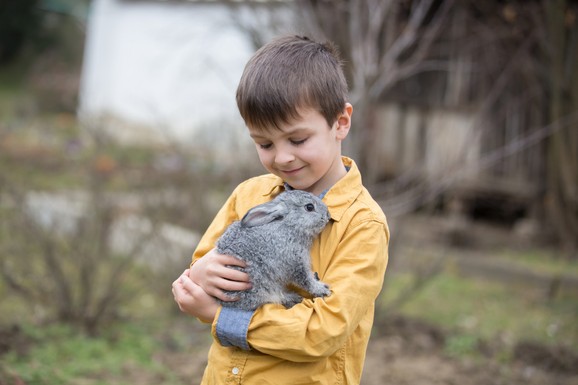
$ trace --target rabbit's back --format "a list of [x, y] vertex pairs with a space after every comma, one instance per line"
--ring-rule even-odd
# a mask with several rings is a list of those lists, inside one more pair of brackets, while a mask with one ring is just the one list
[[217, 251], [222, 254], [231, 255], [243, 261], [247, 262], [250, 267], [257, 265], [258, 270], [268, 266], [274, 269], [285, 269], [284, 265], [295, 262], [295, 256], [308, 251], [312, 241], [304, 242], [304, 240], [292, 236], [288, 236], [286, 231], [283, 231], [282, 226], [277, 226], [272, 232], [263, 232], [262, 229], [242, 228], [239, 222], [234, 222], [226, 231], [217, 242]]

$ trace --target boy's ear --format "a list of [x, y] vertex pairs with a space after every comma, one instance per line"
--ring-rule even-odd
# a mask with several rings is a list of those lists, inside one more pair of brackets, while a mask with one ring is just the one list
[[352, 115], [353, 107], [350, 103], [346, 103], [344, 110], [340, 114], [337, 120], [337, 127], [336, 131], [337, 139], [342, 140], [347, 136], [351, 125], [351, 119]]

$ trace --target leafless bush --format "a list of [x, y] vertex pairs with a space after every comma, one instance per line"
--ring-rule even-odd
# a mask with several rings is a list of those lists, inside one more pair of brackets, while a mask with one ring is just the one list
[[[211, 165], [193, 167], [191, 156], [177, 146], [160, 148], [137, 149], [118, 145], [94, 131], [83, 140], [84, 153], [53, 172], [42, 169], [43, 177], [59, 178], [62, 173], [71, 172], [81, 176], [74, 187], [39, 190], [22, 178], [10, 174], [8, 170], [0, 169], [0, 276], [3, 282], [3, 294], [22, 302], [30, 309], [30, 321], [58, 321], [74, 325], [91, 334], [96, 334], [106, 325], [122, 316], [123, 310], [146, 292], [162, 298], [161, 290], [170, 303], [170, 284], [176, 275], [186, 267], [198, 239], [196, 233], [204, 230], [216, 209], [224, 200], [231, 184], [229, 175], [211, 173]], [[221, 186], [222, 193], [211, 193], [217, 186]]]

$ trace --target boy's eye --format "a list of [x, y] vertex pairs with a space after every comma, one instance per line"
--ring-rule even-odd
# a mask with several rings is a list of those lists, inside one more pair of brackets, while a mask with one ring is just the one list
[[309, 203], [310, 204], [306, 204], [305, 207], [306, 211], [311, 212], [315, 210], [315, 208], [313, 204]]
[[297, 140], [293, 140], [292, 138], [291, 143], [294, 145], [298, 145], [302, 144], [306, 142], [307, 138], [304, 139]]
[[273, 144], [267, 143], [269, 144], [258, 144], [258, 146], [262, 149], [270, 149], [272, 145]]

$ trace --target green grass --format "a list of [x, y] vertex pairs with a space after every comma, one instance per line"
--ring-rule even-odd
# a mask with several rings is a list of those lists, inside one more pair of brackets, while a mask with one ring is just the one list
[[[562, 344], [577, 347], [578, 343], [578, 294], [572, 296], [568, 294], [552, 299], [546, 299], [544, 293], [527, 287], [513, 287], [477, 279], [467, 278], [445, 271], [435, 277], [409, 301], [404, 303], [398, 311], [403, 315], [423, 319], [441, 327], [445, 330], [462, 336], [448, 342], [452, 351], [468, 351], [477, 339], [498, 339], [511, 344], [521, 340], [531, 340], [549, 344]], [[395, 298], [406, 287], [411, 284], [413, 278], [409, 273], [388, 276], [381, 300], [386, 304]]]
[[533, 270], [551, 274], [572, 274], [578, 277], [578, 260], [570, 260], [563, 258], [560, 254], [550, 250], [538, 249], [519, 251], [506, 249], [496, 254], [496, 258], [513, 263], [513, 264], [525, 267]]
[[[120, 324], [99, 338], [91, 338], [81, 334], [68, 327], [56, 325], [43, 328], [26, 327], [24, 334], [32, 340], [28, 353], [20, 355], [13, 351], [2, 357], [0, 373], [0, 383], [24, 383], [29, 385], [52, 384], [105, 384], [128, 385], [134, 383], [130, 378], [135, 376], [149, 378], [154, 377], [161, 383], [169, 385], [181, 383], [170, 370], [155, 359], [155, 353], [158, 349], [159, 343], [147, 328], [131, 324]], [[1, 381], [3, 372], [7, 382]]]

